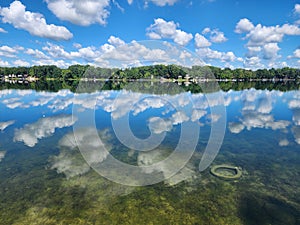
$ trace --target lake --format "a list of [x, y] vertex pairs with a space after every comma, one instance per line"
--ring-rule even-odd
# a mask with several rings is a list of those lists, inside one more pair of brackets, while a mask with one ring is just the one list
[[[296, 83], [220, 83], [220, 87], [215, 84], [184, 84], [140, 82], [130, 83], [96, 83], [64, 84], [52, 82], [21, 85], [1, 84], [0, 96], [0, 224], [217, 224], [251, 225], [264, 224], [300, 224], [300, 92]], [[211, 174], [211, 168], [218, 165], [232, 166], [242, 172], [241, 178], [227, 179]], [[231, 176], [233, 172], [225, 168], [224, 175]]]

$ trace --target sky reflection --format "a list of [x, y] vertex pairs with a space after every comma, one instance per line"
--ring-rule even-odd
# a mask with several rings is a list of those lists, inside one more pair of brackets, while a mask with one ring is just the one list
[[[75, 94], [69, 90], [61, 90], [56, 93], [50, 92], [38, 92], [30, 90], [1, 90], [0, 115], [0, 135], [13, 134], [11, 145], [22, 143], [26, 146], [34, 149], [39, 147], [39, 142], [51, 137], [56, 137], [57, 130], [61, 130], [64, 134], [52, 144], [59, 147], [59, 154], [49, 156], [50, 168], [64, 174], [68, 178], [84, 174], [90, 171], [90, 166], [85, 162], [77, 148], [79, 144], [86, 147], [86, 153], [83, 157], [88, 158], [88, 162], [99, 163], [106, 159], [110, 151], [116, 151], [116, 146], [121, 145], [116, 139], [112, 124], [121, 120], [128, 116], [130, 128], [134, 134], [140, 135], [146, 138], [150, 135], [164, 135], [165, 140], [163, 146], [159, 146], [152, 151], [142, 152], [136, 151], [137, 145], [127, 149], [129, 158], [133, 160], [136, 165], [148, 166], [163, 158], [167, 153], [178, 140], [171, 140], [180, 135], [180, 127], [188, 123], [201, 127], [200, 138], [205, 134], [207, 139], [212, 123], [218, 122], [222, 116], [211, 112], [211, 108], [220, 106], [221, 102], [219, 98], [214, 98], [215, 93], [204, 95], [203, 93], [194, 94], [187, 92], [178, 93], [173, 95], [140, 93], [129, 90], [111, 91], [98, 91], [91, 93], [79, 93]], [[246, 132], [254, 133], [258, 130], [264, 130], [270, 132], [275, 132], [280, 135], [273, 138], [279, 148], [300, 144], [300, 91], [287, 92], [249, 89], [247, 90], [222, 92], [227, 113], [227, 132], [234, 136], [242, 135]], [[76, 141], [71, 129], [77, 122], [76, 116], [72, 115], [72, 108], [75, 104], [78, 113], [84, 116], [90, 110], [95, 110], [95, 122], [98, 133], [97, 135], [90, 130], [88, 125], [79, 132]], [[195, 168], [191, 165], [186, 166], [170, 177], [169, 165], [163, 163], [155, 168], [155, 173], [165, 176], [171, 185], [194, 176]], [[6, 149], [0, 148], [0, 161], [5, 159]], [[148, 173], [154, 172], [153, 168], [145, 168], [143, 172]], [[104, 137], [105, 143], [98, 142], [99, 136]], [[213, 101], [207, 101], [208, 95]], [[101, 150], [105, 145], [105, 151]]]

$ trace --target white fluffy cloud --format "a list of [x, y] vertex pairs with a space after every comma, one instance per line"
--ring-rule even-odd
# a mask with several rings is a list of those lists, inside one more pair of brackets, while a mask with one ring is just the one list
[[251, 22], [246, 18], [242, 19], [237, 23], [235, 30], [236, 33], [241, 33], [250, 32], [254, 27], [253, 23]]
[[66, 68], [72, 65], [77, 64], [79, 63], [69, 62], [67, 62], [63, 60], [47, 59], [41, 59], [39, 60], [32, 60], [33, 64], [36, 65], [40, 66], [47, 65], [54, 65], [61, 68]]
[[225, 36], [223, 32], [222, 32], [217, 29], [213, 29], [213, 30], [208, 27], [206, 28], [204, 28], [202, 32], [203, 35], [208, 34], [210, 34], [210, 41], [214, 43], [219, 43], [226, 42], [228, 40]]
[[133, 115], [137, 115], [142, 112], [146, 111], [147, 109], [154, 108], [152, 109], [157, 108], [155, 109], [161, 108], [165, 106], [165, 101], [161, 98], [147, 98], [142, 101], [138, 102], [135, 106], [133, 110]]
[[7, 33], [7, 31], [2, 28], [0, 28], [0, 33]]
[[147, 0], [145, 1], [147, 6], [148, 2], [152, 2], [154, 4], [158, 6], [161, 6], [170, 5], [170, 6], [175, 4], [178, 0]]
[[156, 134], [162, 134], [160, 133], [171, 131], [173, 125], [171, 120], [166, 120], [159, 117], [153, 117], [149, 119], [149, 123], [148, 126], [151, 132], [155, 133]]
[[210, 38], [211, 42], [215, 43], [219, 43], [226, 42], [228, 39], [225, 37], [224, 33], [217, 30], [213, 30], [212, 32], [211, 30], [211, 34]]
[[300, 4], [295, 4], [294, 11], [295, 9], [295, 13], [300, 14]]
[[3, 67], [9, 67], [10, 66], [9, 62], [5, 61], [4, 61], [0, 59], [0, 66]]
[[114, 36], [110, 36], [108, 40], [108, 41], [111, 45], [116, 46], [116, 47], [121, 46], [125, 44], [125, 42], [119, 38]]
[[83, 1], [73, 0], [46, 0], [48, 7], [59, 19], [83, 26], [86, 26], [97, 23], [102, 25], [106, 25], [106, 19], [108, 18], [109, 14], [108, 8], [110, 4], [110, 0], [87, 0]]
[[249, 91], [244, 91], [240, 99], [243, 106], [242, 109], [242, 116], [239, 120], [239, 122], [229, 122], [229, 128], [230, 132], [235, 133], [239, 133], [246, 128], [250, 130], [253, 128], [257, 128], [277, 130], [285, 130], [291, 125], [290, 121], [282, 120], [276, 120], [272, 114], [273, 108], [272, 102], [282, 94], [280, 92], [268, 91], [258, 91], [254, 89], [247, 90]]
[[15, 121], [13, 120], [9, 120], [11, 121], [0, 122], [0, 131], [4, 131], [6, 128], [15, 123]]
[[278, 57], [277, 53], [281, 49], [279, 48], [277, 43], [269, 43], [263, 46], [263, 55], [264, 59], [270, 60], [268, 59], [274, 59]]
[[0, 151], [0, 163], [5, 156], [6, 152], [4, 151]]
[[279, 142], [279, 146], [288, 146], [289, 145], [289, 141], [286, 139], [281, 139]]
[[230, 122], [228, 127], [231, 133], [233, 133], [237, 134], [241, 132], [243, 129], [244, 131], [245, 126], [241, 123], [234, 122]]
[[210, 49], [211, 48], [198, 48], [200, 49], [196, 49], [196, 53], [205, 61], [215, 60], [219, 60], [223, 62], [232, 62], [238, 59], [233, 52], [222, 52]]
[[[155, 150], [144, 152], [139, 152], [138, 156], [137, 161], [138, 166], [144, 167], [143, 171], [147, 174], [154, 172], [161, 172], [165, 178], [169, 178], [164, 181], [164, 182], [171, 186], [179, 183], [182, 181], [188, 180], [192, 180], [195, 176], [195, 172], [187, 167], [187, 166], [184, 167], [173, 176], [171, 178], [170, 176], [174, 170], [173, 166], [175, 165], [179, 165], [181, 161], [181, 159], [180, 155], [176, 156], [177, 157], [172, 158], [172, 162], [169, 162], [163, 161], [168, 153], [168, 150], [164, 149], [155, 149]], [[156, 163], [160, 163], [154, 168], [149, 167], [154, 164]], [[145, 166], [149, 166], [148, 168]]]
[[300, 35], [300, 29], [299, 27], [295, 25], [285, 24], [281, 26], [278, 25], [274, 26], [264, 26], [258, 23], [255, 27], [248, 19], [244, 18], [239, 21], [236, 26], [236, 30], [234, 30], [238, 33], [247, 33], [245, 37], [245, 38], [249, 40], [247, 44], [249, 46], [261, 46], [270, 43], [277, 43], [282, 41], [284, 36], [287, 35]]
[[293, 127], [292, 128], [292, 132], [295, 139], [295, 142], [298, 144], [300, 144], [300, 127], [299, 126], [295, 126]]
[[25, 67], [29, 67], [30, 65], [31, 64], [26, 61], [18, 59], [19, 60], [15, 60], [13, 63], [14, 65], [18, 67], [18, 66]]
[[294, 54], [295, 59], [296, 58], [300, 58], [300, 49], [296, 49], [293, 54]]
[[200, 48], [207, 47], [211, 46], [211, 43], [202, 35], [198, 33], [196, 33], [195, 38], [195, 44], [197, 48]]
[[257, 56], [262, 49], [262, 47], [258, 46], [247, 46], [248, 53], [247, 51], [246, 57], [249, 58]]
[[30, 49], [30, 48], [26, 50], [25, 53], [35, 58], [40, 59], [50, 59], [50, 57], [46, 55], [41, 51], [36, 49]]
[[[51, 164], [51, 169], [56, 169], [58, 173], [64, 173], [68, 179], [69, 178], [87, 173], [91, 169], [87, 162], [91, 164], [95, 163], [99, 163], [105, 160], [112, 147], [107, 144], [105, 144], [101, 141], [107, 141], [110, 137], [105, 130], [99, 133], [99, 136], [97, 132], [95, 133], [93, 128], [86, 127], [76, 131], [76, 140], [73, 133], [66, 134], [59, 142], [60, 151], [59, 155], [55, 156], [50, 159]], [[80, 149], [82, 154], [78, 151], [77, 147], [81, 148]], [[84, 154], [85, 160], [81, 155]], [[99, 137], [101, 135], [101, 140]]]
[[[9, 7], [0, 8], [0, 14], [2, 17], [2, 22], [12, 24], [15, 28], [22, 29], [28, 31], [30, 34], [41, 37], [56, 40], [68, 40], [73, 37], [72, 33], [66, 28], [62, 26], [57, 26], [53, 24], [47, 24], [45, 19], [43, 15], [39, 13], [35, 13], [24, 10], [27, 8], [19, 1], [13, 1]], [[65, 9], [60, 6], [63, 10]]]
[[172, 115], [172, 120], [174, 125], [180, 124], [185, 122], [188, 121], [189, 121], [189, 117], [186, 115], [184, 111], [178, 111]]
[[291, 109], [300, 108], [300, 99], [293, 99], [289, 101], [288, 104], [289, 108]]
[[72, 59], [73, 57], [72, 53], [66, 52], [62, 46], [57, 45], [50, 43], [48, 43], [47, 46], [43, 47], [42, 49], [45, 51], [51, 56], [55, 58], [61, 58], [68, 59]]
[[203, 110], [195, 109], [192, 111], [191, 121], [194, 122], [199, 120], [208, 113], [206, 112], [208, 111]]
[[246, 57], [244, 61], [244, 67], [248, 69], [249, 67], [249, 69], [262, 68], [263, 66], [262, 62], [261, 64], [261, 60], [258, 56], [254, 56], [252, 57]]
[[284, 37], [288, 35], [293, 36], [300, 35], [300, 28], [296, 25], [287, 24], [272, 26], [264, 26], [260, 24], [255, 25], [245, 17], [237, 23], [236, 27], [235, 32], [240, 34], [245, 33], [244, 39], [248, 40], [246, 47], [248, 51], [246, 54], [246, 59], [244, 60], [244, 64], [245, 68], [255, 69], [264, 67], [261, 63], [261, 59], [268, 60], [270, 61], [269, 66], [273, 67], [275, 66], [274, 61], [280, 57], [278, 53], [280, 49], [278, 43], [282, 42]]
[[176, 43], [180, 45], [185, 45], [189, 43], [193, 37], [193, 35], [191, 34], [178, 29], [176, 29], [180, 26], [173, 21], [166, 22], [164, 19], [158, 18], [154, 20], [154, 24], [150, 25], [151, 26], [147, 28], [147, 35], [152, 39], [158, 39], [167, 38], [171, 39]]
[[2, 46], [0, 48], [0, 56], [8, 57], [11, 58], [15, 58], [17, 53], [18, 53], [18, 47], [10, 47], [6, 45]]
[[14, 141], [17, 141], [24, 142], [24, 144], [30, 147], [34, 147], [38, 142], [38, 139], [41, 139], [45, 137], [48, 137], [55, 133], [56, 128], [61, 128], [68, 127], [73, 125], [75, 121], [73, 119], [71, 115], [60, 115], [58, 116], [43, 118], [39, 119], [38, 121], [32, 124], [26, 124], [23, 128], [15, 130]]

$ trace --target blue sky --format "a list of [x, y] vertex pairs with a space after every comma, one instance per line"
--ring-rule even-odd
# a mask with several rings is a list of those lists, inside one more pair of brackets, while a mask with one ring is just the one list
[[193, 64], [202, 65], [211, 65], [223, 67], [258, 69], [259, 68], [275, 68], [287, 66], [300, 68], [300, 1], [284, 0], [273, 1], [267, 0], [258, 1], [234, 0], [107, 0], [24, 0], [18, 1], [2, 0], [0, 4], [0, 66], [25, 66], [54, 64], [60, 67], [67, 67], [73, 64], [88, 64], [103, 67], [113, 66], [112, 60], [124, 61], [119, 64], [123, 66], [134, 65], [142, 65], [145, 58], [157, 64], [162, 61], [183, 64], [181, 60], [175, 60], [168, 51], [144, 44], [144, 40], [153, 40], [163, 45], [168, 42], [179, 46], [186, 50], [185, 57], [194, 58]]

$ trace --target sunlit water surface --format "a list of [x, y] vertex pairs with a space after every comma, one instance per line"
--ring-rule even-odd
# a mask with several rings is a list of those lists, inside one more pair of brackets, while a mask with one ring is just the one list
[[[54, 92], [28, 90], [6, 89], [0, 90], [0, 224], [151, 224], [231, 224], [300, 224], [300, 91], [257, 90], [252, 88], [239, 91], [232, 90], [219, 92], [224, 98], [224, 103], [217, 98], [212, 102], [207, 103], [207, 96], [212, 94], [184, 92], [170, 94], [166, 93], [154, 94], [133, 90], [104, 90], [74, 94], [69, 90], [61, 90]], [[194, 154], [185, 166], [173, 176], [169, 177], [168, 165], [160, 166], [156, 171], [163, 179], [160, 183], [144, 187], [131, 187], [112, 182], [99, 175], [83, 158], [77, 147], [78, 143], [91, 149], [96, 139], [101, 139], [109, 153], [118, 160], [130, 165], [150, 165], [168, 157], [178, 145], [184, 123], [196, 124], [199, 130]], [[200, 173], [198, 166], [210, 136], [212, 124], [226, 117], [225, 137], [220, 150], [212, 165], [225, 164], [241, 167], [243, 174], [239, 180], [225, 180], [212, 176], [209, 168]], [[133, 149], [135, 145], [127, 146], [118, 139], [112, 122], [120, 120], [128, 115], [131, 135], [142, 140], [154, 134], [165, 135], [163, 141], [152, 151], [141, 152]], [[97, 136], [92, 128], [93, 124], [84, 124], [82, 132], [74, 139], [73, 128], [79, 122], [78, 115], [84, 117], [86, 112], [86, 121], [95, 121]], [[210, 107], [218, 107], [219, 103], [226, 106], [226, 115], [213, 114]], [[107, 153], [102, 152], [96, 162], [106, 161]], [[95, 116], [90, 120], [89, 110], [95, 111]], [[150, 176], [152, 171], [144, 171]]]

